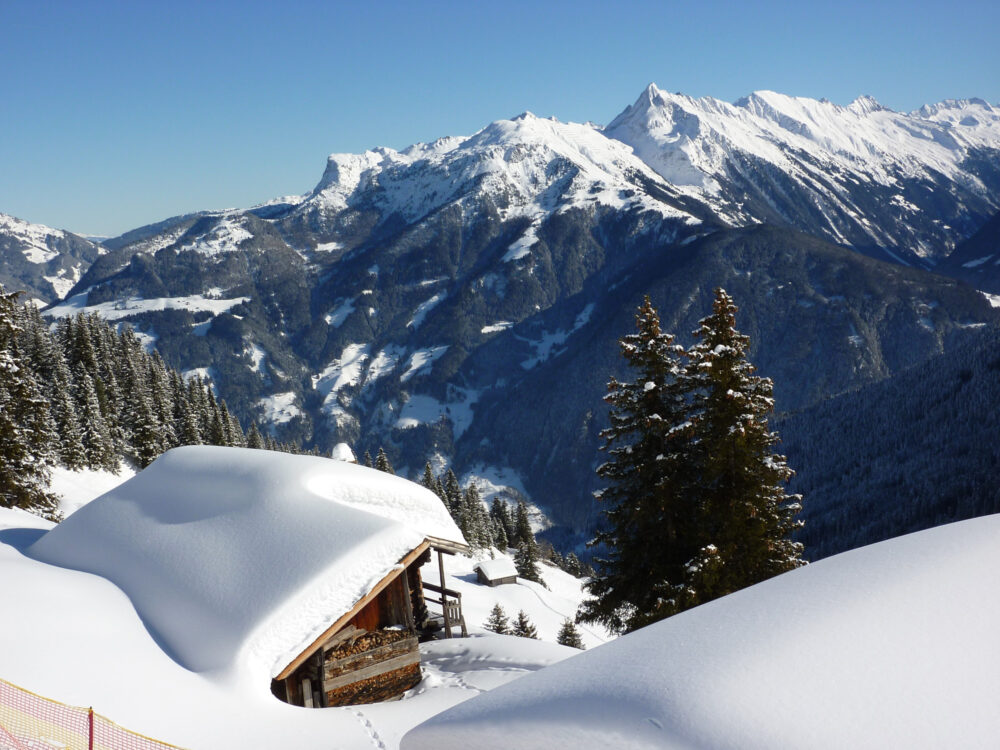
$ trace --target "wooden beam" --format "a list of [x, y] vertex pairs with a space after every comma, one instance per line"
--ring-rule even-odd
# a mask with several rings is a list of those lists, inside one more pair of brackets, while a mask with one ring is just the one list
[[433, 536], [426, 537], [432, 548], [440, 552], [444, 552], [448, 554], [471, 554], [471, 547], [465, 544]]
[[321, 650], [325, 652], [332, 649], [338, 645], [356, 634], [360, 634], [366, 632], [352, 625], [349, 625], [342, 630], [334, 635], [321, 645]]
[[443, 614], [445, 637], [452, 638], [448, 609], [448, 603], [445, 585], [445, 574], [443, 560], [442, 549], [437, 549], [440, 579]]
[[334, 634], [352, 619], [365, 606], [372, 601], [400, 574], [405, 574], [405, 569], [425, 551], [430, 547], [430, 541], [424, 540], [419, 546], [403, 557], [399, 564], [401, 567], [391, 571], [373, 587], [371, 591], [355, 604], [353, 608], [339, 617], [297, 657], [277, 675], [275, 679], [284, 679], [292, 673], [315, 653]]

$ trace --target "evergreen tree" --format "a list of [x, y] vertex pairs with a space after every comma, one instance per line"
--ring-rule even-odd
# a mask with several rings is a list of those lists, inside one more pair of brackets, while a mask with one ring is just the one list
[[510, 634], [510, 626], [508, 618], [500, 604], [496, 602], [490, 613], [489, 617], [483, 626], [485, 629], [499, 634]]
[[20, 353], [15, 339], [19, 331], [16, 293], [8, 293], [0, 286], [0, 506], [26, 509], [51, 518], [56, 518], [57, 509], [55, 497], [48, 492], [49, 469], [54, 446], [55, 434], [48, 407], [31, 373], [26, 360]]
[[374, 468], [373, 461], [370, 452], [366, 450], [363, 457], [363, 465], [368, 468]]
[[434, 491], [436, 479], [435, 479], [430, 462], [426, 462], [421, 482], [421, 485], [429, 490]]
[[571, 552], [566, 555], [564, 562], [564, 570], [573, 576], [578, 578], [582, 576], [582, 569], [580, 561], [578, 557], [574, 552]]
[[387, 455], [381, 446], [376, 457], [374, 468], [380, 471], [390, 474], [395, 474], [393, 467]]
[[[499, 497], [494, 497], [490, 510], [490, 515], [498, 528], [503, 530], [503, 534], [504, 546], [497, 545], [504, 550], [514, 537], [515, 531], [513, 520], [507, 503]], [[494, 534], [499, 540], [499, 533]]]
[[636, 314], [636, 333], [624, 336], [620, 342], [621, 354], [635, 372], [634, 380], [619, 382], [612, 376], [605, 399], [611, 406], [610, 427], [602, 433], [610, 460], [599, 467], [598, 474], [610, 484], [599, 494], [607, 523], [591, 543], [608, 556], [596, 559], [599, 573], [584, 586], [593, 597], [581, 604], [580, 621], [601, 623], [614, 632], [630, 631], [646, 623], [674, 593], [674, 587], [685, 578], [684, 568], [700, 548], [696, 522], [697, 508], [688, 498], [693, 478], [690, 457], [690, 423], [688, 406], [691, 384], [682, 363], [683, 349], [673, 343], [673, 336], [661, 331], [658, 315], [647, 296]]
[[579, 631], [573, 621], [567, 618], [562, 625], [557, 636], [557, 643], [563, 645], [582, 650], [585, 648]]
[[264, 449], [264, 442], [256, 424], [257, 423], [251, 423], [251, 427], [247, 437], [247, 447], [255, 449]]
[[76, 375], [76, 402], [82, 405], [79, 411], [79, 416], [87, 467], [95, 470], [104, 469], [117, 471], [119, 463], [119, 456], [106, 421], [101, 411], [93, 380], [85, 369], [81, 365]]
[[459, 522], [463, 494], [458, 479], [453, 470], [449, 468], [446, 474], [444, 483], [445, 501], [450, 513], [457, 523]]
[[722, 288], [716, 289], [712, 314], [702, 320], [696, 335], [699, 339], [689, 352], [691, 376], [698, 381], [692, 417], [698, 474], [697, 486], [703, 542], [687, 569], [686, 589], [696, 592], [689, 602], [692, 606], [733, 592], [804, 564], [801, 543], [791, 541], [791, 534], [802, 525], [795, 517], [800, 509], [799, 496], [787, 494], [784, 487], [794, 472], [787, 466], [785, 457], [772, 452], [780, 437], [769, 429], [767, 417], [774, 409], [772, 380], [755, 375], [755, 367], [746, 359], [750, 340], [735, 329], [736, 305]]
[[447, 500], [445, 491], [444, 486], [441, 481], [440, 477], [435, 477], [434, 483], [432, 488], [436, 495], [440, 498], [442, 502], [447, 509]]
[[141, 469], [147, 466], [165, 450], [162, 425], [157, 417], [150, 399], [139, 393], [135, 398], [132, 428], [132, 452]]
[[55, 352], [55, 368], [50, 399], [52, 414], [59, 439], [57, 451], [60, 462], [68, 468], [75, 470], [84, 468], [87, 462], [86, 449], [83, 442], [83, 431], [78, 416], [72, 392], [70, 373], [61, 352]]
[[502, 551], [506, 551], [509, 547], [509, 542], [504, 525], [494, 518], [491, 518], [492, 529], [494, 542], [492, 544]]
[[538, 639], [537, 631], [535, 627], [530, 621], [524, 610], [519, 610], [517, 617], [512, 626], [511, 630], [511, 634], [516, 636], [533, 639]]
[[471, 482], [469, 486], [465, 491], [462, 498], [459, 525], [465, 537], [475, 549], [489, 549], [493, 544], [493, 538], [492, 529], [489, 517], [481, 500], [477, 486]]
[[529, 542], [534, 543], [534, 536], [531, 530], [530, 522], [526, 506], [523, 500], [519, 499], [517, 503], [514, 518], [514, 533], [510, 540], [516, 545]]
[[544, 585], [538, 566], [539, 557], [537, 545], [533, 538], [528, 542], [521, 542], [518, 546], [514, 558], [514, 562], [519, 576], [524, 579], [533, 581]]
[[745, 356], [749, 340], [735, 331], [735, 307], [724, 291], [717, 289], [713, 314], [701, 322], [697, 344], [685, 352], [660, 330], [659, 319], [647, 297], [636, 316], [637, 332], [621, 339], [621, 352], [638, 376], [622, 384], [612, 377], [606, 399], [611, 406], [611, 425], [603, 434], [610, 459], [597, 470], [609, 484], [600, 495], [607, 524], [592, 543], [606, 550], [607, 558], [596, 558], [597, 570], [585, 586], [593, 598], [582, 604], [578, 620], [601, 623], [614, 632], [630, 631], [796, 566], [801, 548], [789, 540], [798, 506], [781, 488], [791, 473], [781, 457], [770, 452], [778, 437], [767, 429], [765, 416], [772, 406], [770, 381], [755, 377]]

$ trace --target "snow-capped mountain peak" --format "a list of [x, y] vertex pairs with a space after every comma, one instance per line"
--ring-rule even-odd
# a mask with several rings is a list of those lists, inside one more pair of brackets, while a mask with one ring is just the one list
[[[718, 214], [735, 225], [763, 222], [816, 225], [826, 237], [842, 244], [904, 248], [922, 256], [939, 257], [951, 249], [947, 236], [930, 225], [915, 232], [894, 219], [873, 221], [868, 214], [876, 207], [894, 204], [905, 213], [914, 214], [931, 207], [941, 191], [951, 192], [956, 216], [972, 210], [984, 217], [996, 209], [999, 201], [983, 180], [980, 149], [1000, 149], [1000, 114], [983, 100], [950, 101], [905, 114], [887, 109], [870, 96], [861, 96], [846, 107], [824, 100], [796, 97], [761, 89], [731, 104], [710, 97], [696, 98], [665, 92], [652, 84], [603, 131], [608, 137], [621, 140], [668, 182], [709, 203]], [[942, 178], [959, 188], [956, 192], [941, 184]]]
[[524, 112], [514, 118], [497, 120], [468, 137], [452, 137], [413, 145], [401, 151], [386, 148], [374, 149], [359, 155], [331, 154], [324, 175], [302, 210], [320, 207], [327, 213], [351, 207], [369, 206], [377, 209], [383, 218], [396, 215], [411, 223], [448, 204], [486, 195], [504, 217], [532, 205], [549, 210], [587, 204], [621, 207], [624, 203], [675, 217], [685, 213], [643, 194], [635, 175], [660, 184], [663, 180], [622, 142], [607, 138], [594, 124], [566, 123]]
[[0, 212], [0, 264], [3, 268], [0, 282], [12, 288], [25, 291], [29, 299], [34, 298], [46, 304], [64, 296], [80, 278], [83, 272], [105, 250], [99, 244], [72, 233], [27, 221]]
[[39, 224], [34, 224], [0, 212], [0, 231], [10, 235], [23, 243], [21, 250], [29, 262], [38, 264], [47, 262], [58, 256], [58, 250], [54, 250], [51, 246], [53, 240], [61, 239], [66, 236], [63, 231]]

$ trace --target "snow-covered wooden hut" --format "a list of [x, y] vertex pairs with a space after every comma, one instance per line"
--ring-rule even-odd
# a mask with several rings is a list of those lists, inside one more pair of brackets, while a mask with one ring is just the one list
[[476, 563], [473, 568], [477, 574], [478, 582], [493, 587], [504, 584], [516, 583], [517, 571], [516, 567], [511, 559], [505, 556], [501, 556], [494, 559], [484, 560]]
[[420, 566], [437, 550], [438, 556], [468, 551], [461, 533], [436, 495], [405, 479], [340, 461], [249, 449], [194, 446], [170, 450], [133, 478], [77, 511], [31, 546], [31, 555], [48, 562], [90, 572], [111, 580], [128, 595], [151, 635], [168, 655], [189, 670], [216, 675], [253, 669], [260, 680], [271, 680], [272, 692], [282, 700], [307, 707], [371, 702], [396, 696], [420, 681], [417, 629], [425, 612]]

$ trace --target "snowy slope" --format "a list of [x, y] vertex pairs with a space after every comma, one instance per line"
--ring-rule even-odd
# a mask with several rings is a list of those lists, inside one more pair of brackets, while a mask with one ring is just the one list
[[414, 729], [402, 743], [406, 750], [461, 748], [633, 747], [638, 748], [994, 748], [1000, 733], [1000, 651], [995, 640], [1000, 621], [1000, 516], [990, 516], [937, 528], [835, 556], [658, 623], [470, 701]]
[[59, 497], [59, 510], [65, 518], [97, 497], [113, 489], [136, 474], [133, 468], [123, 465], [117, 475], [105, 470], [85, 470], [73, 471], [60, 466], [54, 467], [51, 472], [50, 490]]
[[[514, 620], [519, 610], [525, 611], [536, 628], [540, 639], [552, 643], [556, 642], [558, 631], [566, 619], [573, 619], [584, 595], [581, 589], [582, 581], [547, 563], [542, 563], [539, 567], [545, 586], [519, 578], [517, 583], [491, 587], [478, 584], [474, 567], [477, 561], [468, 557], [445, 557], [444, 564], [446, 573], [450, 579], [448, 586], [462, 594], [463, 613], [470, 633], [487, 634], [483, 626], [495, 604], [500, 604], [510, 620]], [[578, 627], [585, 647], [590, 648], [606, 643], [612, 636], [599, 626], [582, 625]], [[422, 568], [423, 580], [433, 583], [440, 581], [436, 556]], [[488, 555], [479, 552], [479, 558], [489, 559]], [[504, 559], [497, 551], [497, 559]]]

